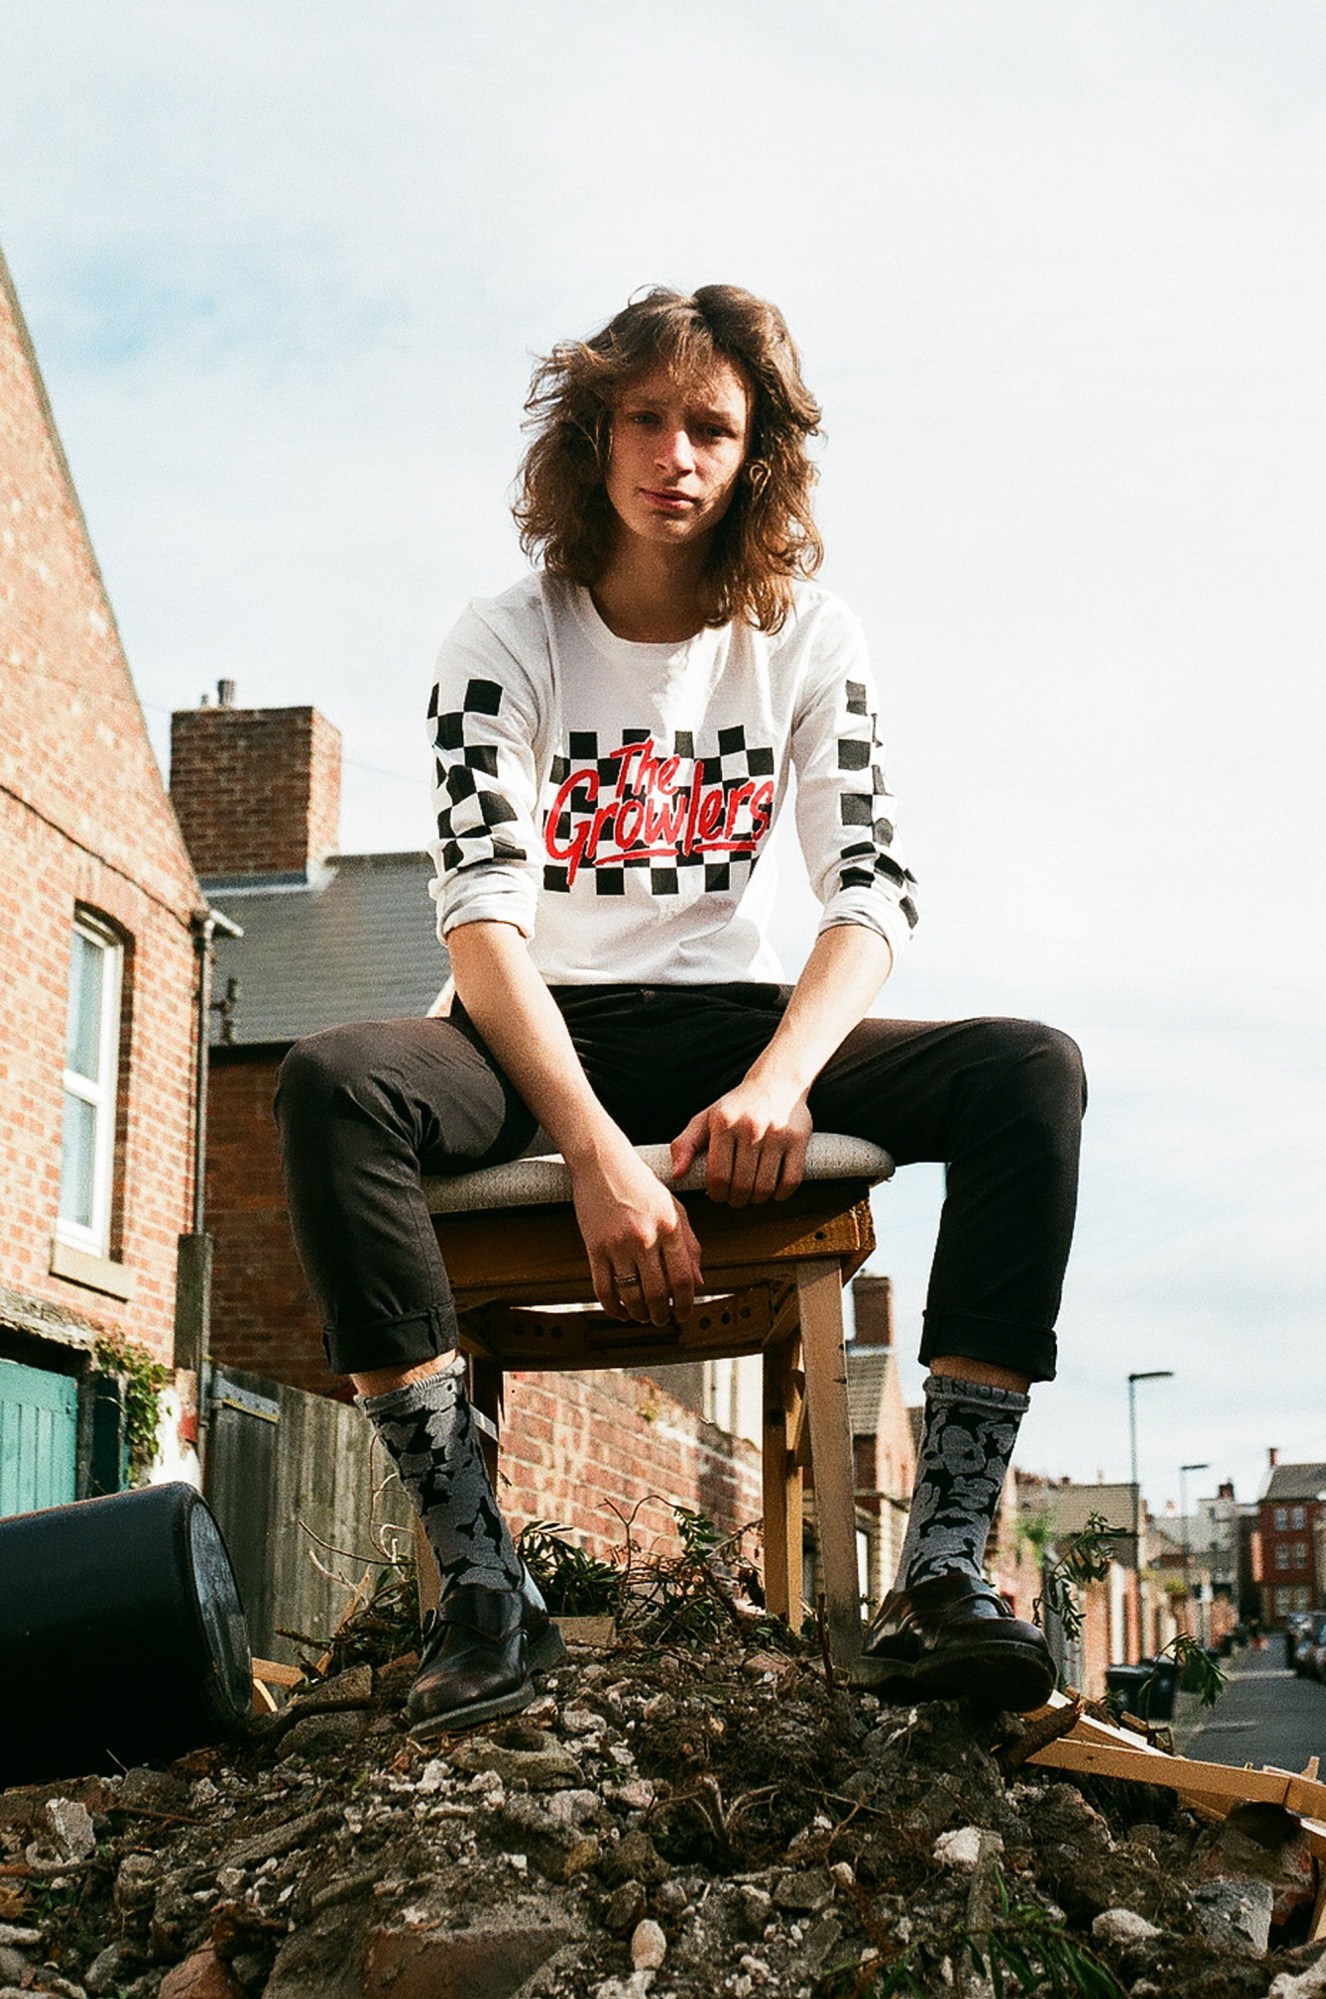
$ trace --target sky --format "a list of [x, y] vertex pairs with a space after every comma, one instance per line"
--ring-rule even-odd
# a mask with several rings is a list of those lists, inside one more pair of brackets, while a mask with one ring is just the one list
[[[1082, 1044], [1091, 1085], [1078, 1237], [1063, 1307], [1059, 1382], [1035, 1393], [1018, 1460], [1053, 1475], [1128, 1477], [1127, 1373], [1173, 1369], [1137, 1391], [1143, 1483], [1152, 1506], [1224, 1477], [1256, 1497], [1267, 1458], [1326, 1460], [1326, 1083], [1322, 913], [1326, 473], [1326, 14], [1316, 2], [915, 0], [318, 0], [10, 3], [0, 64], [0, 238], [10, 263], [162, 764], [170, 714], [230, 676], [243, 706], [315, 703], [344, 733], [344, 850], [415, 849], [430, 837], [423, 714], [436, 644], [468, 597], [502, 590], [523, 568], [508, 510], [530, 365], [558, 339], [593, 331], [642, 284], [742, 283], [783, 306], [825, 413], [819, 512], [829, 551], [822, 578], [865, 618], [923, 924], [878, 1009], [917, 1019], [1006, 1012], [1052, 1020]], [[895, 1274], [904, 1353], [915, 1351], [942, 1176], [915, 1166], [877, 1196], [878, 1266]], [[779, 942], [795, 972], [814, 922], [808, 891], [788, 887]]]

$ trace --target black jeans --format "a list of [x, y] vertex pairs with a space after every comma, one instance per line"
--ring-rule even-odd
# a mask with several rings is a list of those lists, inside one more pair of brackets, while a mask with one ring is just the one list
[[[1073, 1226], [1079, 1132], [1086, 1091], [1078, 1049], [1066, 1035], [1035, 1023], [1004, 1018], [926, 1024], [870, 1018], [851, 1032], [818, 1077], [808, 1100], [815, 1126], [875, 1141], [901, 1165], [926, 1159], [947, 1165], [946, 1193], [930, 1280], [920, 1358], [961, 1355], [1048, 1380], [1055, 1374], [1055, 1322]], [[456, 1344], [450, 1290], [420, 1184], [422, 1174], [463, 1171], [511, 1160], [529, 1148], [537, 1123], [461, 1009], [450, 1020], [410, 1019], [329, 1029], [295, 1044], [281, 1065], [276, 1100], [296, 1245], [325, 1322], [328, 1363], [341, 1374], [416, 1364]], [[711, 987], [568, 986], [553, 990], [595, 1094], [633, 1143], [669, 1142], [696, 1113], [739, 1082], [776, 1027], [789, 989], [736, 984]]]

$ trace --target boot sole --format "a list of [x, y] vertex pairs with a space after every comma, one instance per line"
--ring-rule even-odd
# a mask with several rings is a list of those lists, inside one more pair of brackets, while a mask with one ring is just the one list
[[945, 1647], [942, 1653], [910, 1663], [893, 1662], [884, 1657], [866, 1657], [872, 1668], [869, 1682], [885, 1695], [922, 1700], [962, 1698], [985, 1710], [1024, 1713], [1045, 1705], [1056, 1683], [1053, 1663], [1037, 1648], [1008, 1642], [994, 1646], [975, 1643]]

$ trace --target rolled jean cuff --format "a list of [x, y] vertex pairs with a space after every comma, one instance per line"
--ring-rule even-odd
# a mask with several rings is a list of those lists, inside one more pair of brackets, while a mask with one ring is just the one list
[[330, 1371], [343, 1375], [371, 1372], [385, 1368], [417, 1366], [457, 1346], [459, 1334], [454, 1309], [448, 1301], [393, 1320], [351, 1327], [339, 1326], [324, 1328], [323, 1343]]
[[1055, 1379], [1058, 1342], [1053, 1328], [1033, 1323], [964, 1312], [941, 1311], [925, 1314], [923, 1335], [918, 1358], [927, 1365], [936, 1357], [950, 1355], [1002, 1367], [1026, 1375], [1035, 1382]]

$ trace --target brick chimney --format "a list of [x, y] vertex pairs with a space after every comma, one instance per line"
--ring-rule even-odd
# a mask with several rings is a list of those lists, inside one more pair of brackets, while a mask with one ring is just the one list
[[1278, 1447], [1268, 1447], [1268, 1456], [1269, 1466], [1273, 1468], [1277, 1466], [1278, 1462]]
[[892, 1279], [887, 1275], [868, 1274], [856, 1277], [852, 1285], [854, 1312], [854, 1342], [859, 1347], [892, 1347], [894, 1343], [893, 1296]]
[[218, 682], [218, 703], [172, 714], [170, 794], [194, 867], [200, 877], [247, 875], [307, 875], [338, 849], [341, 760], [340, 733], [313, 707], [244, 710], [234, 706], [234, 682]]

